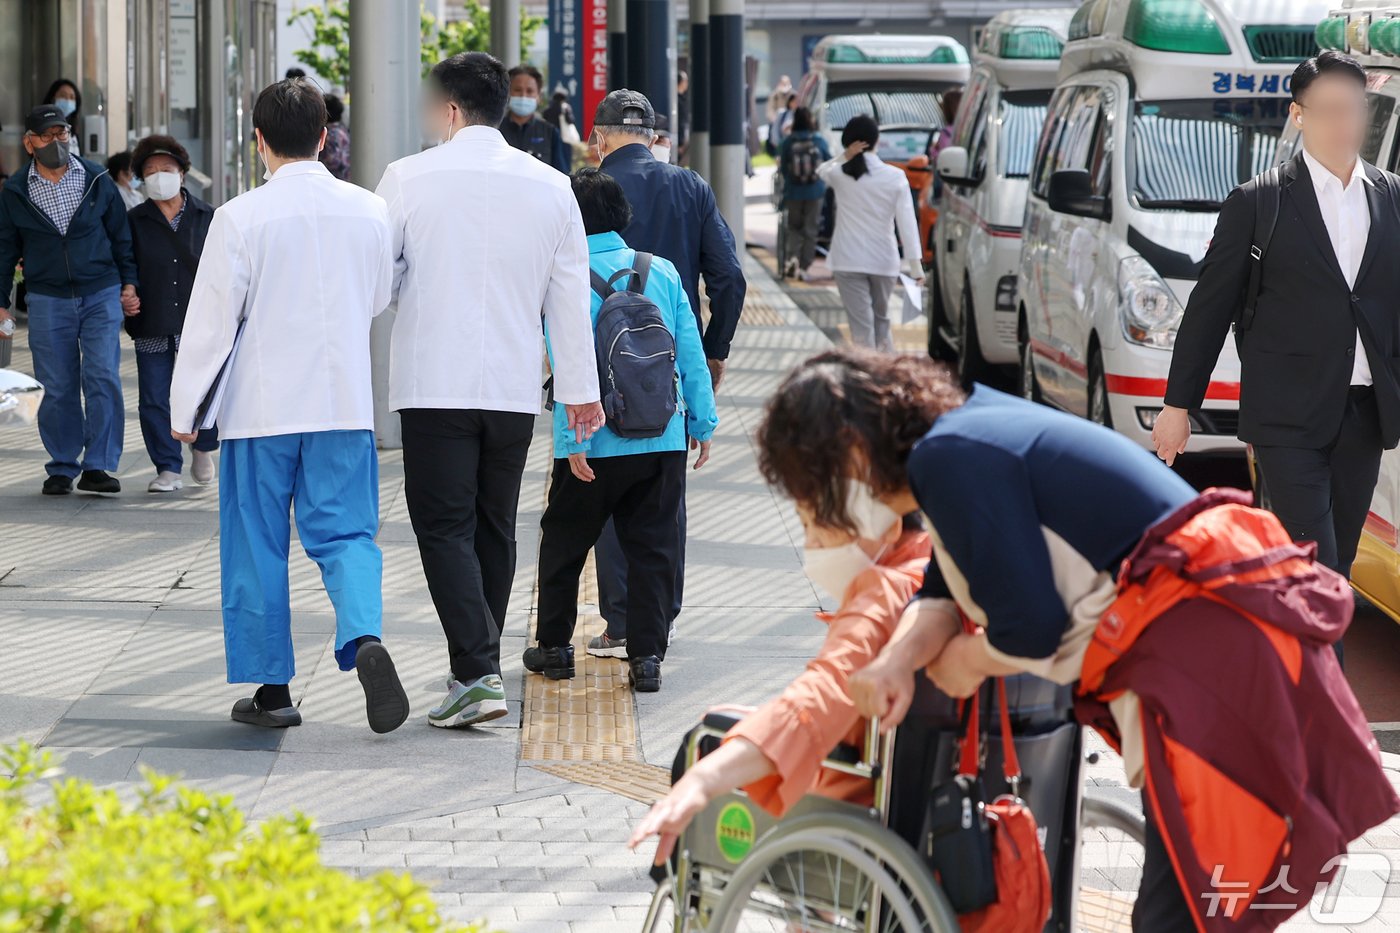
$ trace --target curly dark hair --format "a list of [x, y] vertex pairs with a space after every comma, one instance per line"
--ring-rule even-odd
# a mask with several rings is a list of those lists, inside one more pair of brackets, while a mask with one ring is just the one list
[[857, 532], [847, 510], [846, 479], [868, 469], [867, 480], [877, 494], [895, 493], [908, 488], [906, 466], [911, 450], [941, 415], [964, 404], [967, 396], [947, 368], [922, 355], [897, 355], [856, 348], [837, 348], [810, 358], [788, 375], [768, 403], [758, 432], [759, 464], [763, 476], [774, 487], [812, 511], [817, 524]]
[[144, 137], [138, 142], [131, 154], [131, 170], [136, 177], [144, 177], [144, 164], [150, 156], [162, 153], [170, 155], [180, 166], [181, 171], [188, 172], [191, 164], [189, 155], [185, 147], [170, 135], [157, 134]]

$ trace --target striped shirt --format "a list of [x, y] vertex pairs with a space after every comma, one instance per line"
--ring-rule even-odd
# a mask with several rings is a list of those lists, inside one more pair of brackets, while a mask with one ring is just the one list
[[82, 200], [86, 183], [86, 172], [78, 158], [70, 154], [68, 170], [57, 183], [50, 182], [40, 174], [36, 167], [31, 167], [28, 178], [28, 193], [32, 201], [53, 223], [62, 235], [66, 235], [68, 227]]

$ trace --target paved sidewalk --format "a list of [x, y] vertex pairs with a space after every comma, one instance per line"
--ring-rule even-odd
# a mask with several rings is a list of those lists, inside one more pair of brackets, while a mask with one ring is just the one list
[[[461, 920], [483, 918], [511, 933], [637, 930], [649, 898], [648, 853], [630, 854], [621, 843], [646, 806], [596, 786], [573, 783], [520, 760], [519, 714], [478, 730], [447, 732], [427, 727], [423, 714], [438, 699], [447, 668], [443, 640], [428, 598], [402, 494], [402, 460], [395, 451], [381, 454], [382, 544], [385, 556], [385, 634], [413, 703], [414, 715], [398, 732], [379, 738], [365, 728], [359, 683], [336, 669], [331, 653], [333, 618], [313, 563], [295, 555], [292, 576], [299, 675], [292, 684], [306, 723], [284, 733], [267, 733], [227, 722], [228, 708], [244, 689], [224, 683], [218, 583], [216, 493], [211, 487], [158, 497], [143, 491], [152, 474], [135, 422], [135, 368], [128, 348], [124, 375], [129, 413], [120, 498], [40, 497], [44, 455], [32, 428], [0, 430], [0, 640], [0, 743], [26, 738], [64, 755], [66, 771], [131, 793], [143, 767], [183, 774], [193, 784], [231, 793], [255, 818], [299, 808], [319, 821], [328, 862], [352, 871], [405, 870], [432, 884], [446, 913]], [[752, 296], [720, 396], [721, 423], [711, 464], [690, 477], [687, 600], [660, 694], [638, 698], [635, 721], [642, 761], [667, 767], [681, 735], [713, 701], [759, 703], [786, 682], [818, 647], [824, 628], [812, 617], [823, 601], [802, 572], [800, 532], [789, 506], [775, 497], [757, 475], [751, 440], [765, 400], [786, 370], [830, 342], [749, 257]], [[525, 477], [519, 528], [520, 564], [502, 646], [508, 696], [517, 712], [525, 680], [518, 663], [531, 613], [539, 516], [550, 450], [542, 419]], [[1375, 847], [1400, 849], [1400, 833], [1393, 824], [1368, 837]], [[1118, 767], [1107, 757], [1091, 774], [1097, 784], [1119, 783]], [[20, 339], [14, 366], [29, 371], [27, 349]]]

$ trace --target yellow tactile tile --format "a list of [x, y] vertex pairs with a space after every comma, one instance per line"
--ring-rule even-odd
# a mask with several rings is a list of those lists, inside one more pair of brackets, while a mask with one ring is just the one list
[[576, 783], [596, 787], [649, 805], [666, 794], [670, 787], [670, 773], [668, 769], [639, 762], [619, 761], [575, 764], [548, 764], [535, 766], [540, 770]]

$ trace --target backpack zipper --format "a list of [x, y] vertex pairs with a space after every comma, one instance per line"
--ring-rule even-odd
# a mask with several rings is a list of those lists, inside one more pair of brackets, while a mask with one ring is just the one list
[[611, 358], [621, 337], [626, 334], [640, 332], [649, 329], [666, 329], [664, 324], [651, 324], [636, 328], [624, 328], [618, 331], [613, 338], [608, 350], [608, 357]]
[[674, 360], [674, 352], [667, 350], [645, 355], [636, 354], [629, 351], [623, 350], [618, 353], [619, 356], [627, 356], [641, 360], [649, 360], [661, 356], [668, 355]]

